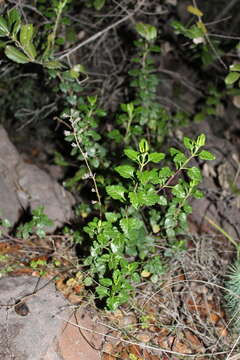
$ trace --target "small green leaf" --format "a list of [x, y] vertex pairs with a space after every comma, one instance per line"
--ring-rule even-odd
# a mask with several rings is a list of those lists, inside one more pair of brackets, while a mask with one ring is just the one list
[[108, 222], [113, 223], [117, 221], [120, 215], [116, 213], [111, 212], [107, 212], [106, 211], [105, 216]]
[[14, 23], [19, 22], [20, 22], [21, 18], [21, 14], [20, 13], [17, 9], [16, 7], [15, 7], [10, 10], [9, 10], [7, 14], [8, 18], [8, 23], [10, 26], [11, 27]]
[[136, 151], [130, 148], [129, 149], [125, 149], [124, 152], [127, 157], [132, 160], [137, 162], [138, 157], [139, 153]]
[[192, 167], [187, 170], [187, 172], [188, 176], [197, 183], [201, 182], [202, 178], [201, 172], [199, 168], [197, 167]]
[[29, 63], [31, 60], [15, 47], [8, 45], [5, 49], [5, 54], [8, 58], [17, 63], [26, 64], [24, 63]]
[[146, 185], [147, 183], [158, 184], [160, 183], [157, 171], [157, 169], [153, 169], [149, 171], [148, 170], [140, 172], [141, 171], [137, 171], [137, 176], [142, 185]]
[[146, 139], [141, 139], [139, 143], [139, 150], [141, 153], [145, 153], [148, 152], [149, 148], [149, 147], [148, 143]]
[[204, 150], [202, 150], [198, 155], [200, 159], [205, 160], [214, 160], [216, 159], [215, 155], [208, 151]]
[[179, 184], [175, 185], [172, 189], [172, 194], [178, 198], [183, 199], [184, 199], [186, 195], [184, 190], [181, 184]]
[[[2, 223], [1, 225], [6, 228], [10, 228], [11, 226], [11, 224], [9, 220], [8, 219], [4, 219], [3, 218]], [[1, 219], [0, 222], [1, 224]]]
[[191, 206], [187, 203], [185, 203], [183, 207], [184, 210], [186, 214], [191, 214], [192, 212], [192, 206]]
[[190, 138], [186, 137], [184, 137], [183, 140], [184, 145], [187, 149], [192, 150], [193, 148], [193, 142]]
[[165, 197], [161, 195], [160, 197], [159, 195], [159, 202], [158, 200], [159, 205], [166, 206], [168, 202], [167, 201], [166, 197]]
[[32, 42], [34, 31], [34, 29], [33, 24], [25, 24], [27, 25], [22, 25], [20, 33], [20, 42], [22, 46], [24, 49], [25, 53], [27, 53], [27, 55], [33, 59], [35, 59], [36, 55], [36, 50]]
[[25, 45], [24, 48], [25, 53], [33, 60], [36, 58], [37, 54], [35, 46], [31, 43], [29, 43]]
[[100, 10], [104, 7], [105, 3], [106, 0], [94, 0], [94, 5], [95, 9], [99, 11]]
[[36, 234], [41, 238], [44, 238], [46, 235], [46, 231], [45, 233], [44, 229], [40, 228], [36, 230]]
[[172, 170], [168, 167], [163, 167], [159, 172], [159, 177], [162, 178], [168, 178], [173, 174]]
[[58, 69], [62, 68], [62, 64], [58, 61], [47, 61], [49, 62], [45, 62], [44, 61], [43, 66], [49, 69]]
[[206, 141], [206, 137], [205, 134], [202, 134], [198, 136], [196, 142], [197, 146], [200, 147], [204, 146]]
[[159, 199], [159, 195], [157, 195], [157, 194], [153, 188], [150, 188], [147, 192], [143, 191], [141, 193], [141, 197], [142, 205], [151, 206], [152, 206], [158, 203]]
[[101, 286], [97, 286], [96, 288], [96, 292], [99, 296], [100, 300], [101, 299], [105, 297], [109, 296], [109, 292], [108, 288]]
[[32, 42], [33, 35], [34, 31], [33, 24], [24, 24], [26, 25], [22, 25], [20, 33], [20, 42], [23, 47], [24, 47], [31, 42]]
[[99, 280], [99, 283], [104, 286], [109, 287], [112, 285], [112, 280], [109, 278], [103, 278]]
[[122, 299], [118, 296], [112, 296], [107, 299], [107, 305], [109, 309], [109, 310], [114, 311], [119, 307], [122, 303], [127, 302], [128, 298], [128, 296], [126, 296], [126, 299]]
[[205, 112], [200, 112], [195, 115], [194, 116], [194, 122], [201, 122], [205, 119], [206, 115]]
[[232, 64], [230, 67], [230, 71], [240, 71], [240, 64], [238, 63], [236, 64]]
[[91, 286], [93, 282], [92, 278], [88, 276], [88, 277], [85, 278], [84, 281], [85, 286]]
[[172, 217], [167, 217], [164, 222], [164, 226], [166, 229], [170, 228], [174, 228], [176, 225], [176, 220]]
[[225, 77], [225, 81], [226, 85], [231, 85], [237, 81], [240, 77], [240, 73], [238, 72], [231, 72]]
[[120, 225], [123, 232], [127, 237], [131, 237], [130, 232], [131, 234], [131, 231], [140, 229], [142, 225], [142, 223], [139, 219], [135, 218], [125, 218], [120, 220]]
[[8, 20], [9, 28], [11, 28], [12, 35], [15, 36], [16, 36], [21, 27], [21, 15], [17, 9], [16, 8], [12, 8], [8, 13]]
[[187, 11], [192, 14], [198, 17], [202, 17], [203, 16], [203, 12], [199, 9], [198, 8], [191, 5], [190, 5], [188, 6], [187, 7]]
[[114, 199], [119, 200], [123, 202], [125, 201], [125, 197], [124, 193], [127, 192], [126, 188], [120, 185], [110, 185], [106, 187], [106, 190], [109, 196], [110, 196]]
[[157, 163], [164, 159], [165, 158], [165, 154], [163, 153], [153, 152], [155, 153], [150, 153], [149, 156], [149, 161], [151, 161], [155, 163]]
[[141, 204], [141, 196], [137, 193], [133, 192], [129, 192], [128, 196], [129, 196], [130, 201], [132, 205], [135, 209], [139, 209], [138, 208]]
[[136, 27], [136, 30], [142, 37], [148, 41], [151, 41], [156, 39], [157, 35], [157, 31], [156, 27], [153, 26], [148, 24], [141, 23], [137, 23], [135, 29]]
[[[179, 151], [179, 150], [172, 148], [170, 148], [170, 152], [173, 157], [173, 160], [176, 165], [177, 168], [180, 168], [187, 160], [187, 159], [183, 152]], [[175, 151], [176, 150], [176, 153]]]
[[200, 199], [204, 197], [203, 191], [202, 193], [201, 191], [197, 189], [197, 190], [194, 191], [192, 195], [197, 199]]
[[6, 35], [10, 34], [9, 33], [8, 24], [7, 26], [7, 22], [2, 15], [1, 17], [0, 15], [0, 29], [2, 32], [3, 33]]
[[133, 178], [135, 170], [132, 166], [128, 165], [122, 165], [115, 168], [115, 170], [124, 178]]

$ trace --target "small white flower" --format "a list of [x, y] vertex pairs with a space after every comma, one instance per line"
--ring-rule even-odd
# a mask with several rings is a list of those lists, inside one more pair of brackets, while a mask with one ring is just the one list
[[194, 38], [193, 40], [194, 44], [197, 44], [204, 43], [204, 38], [202, 37], [197, 37], [199, 38]]

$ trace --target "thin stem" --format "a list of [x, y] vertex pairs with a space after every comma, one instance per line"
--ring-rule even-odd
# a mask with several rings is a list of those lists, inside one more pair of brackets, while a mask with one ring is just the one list
[[86, 155], [82, 149], [80, 143], [78, 139], [77, 133], [74, 126], [74, 122], [72, 118], [70, 118], [70, 120], [72, 124], [73, 132], [76, 143], [79, 150], [84, 160], [86, 165], [89, 172], [89, 174], [92, 179], [94, 186], [94, 187], [97, 197], [100, 208], [100, 219], [102, 216], [102, 205], [100, 196], [98, 188], [96, 181], [95, 176], [92, 171], [91, 169]]
[[52, 35], [51, 43], [51, 47], [53, 48], [55, 41], [56, 36], [58, 27], [59, 26], [59, 22], [61, 17], [61, 15], [65, 6], [66, 6], [67, 0], [63, 0], [65, 1], [60, 2], [57, 9], [57, 15], [53, 30]]
[[237, 256], [239, 259], [239, 246], [237, 242], [223, 229], [212, 220], [208, 217], [206, 215], [206, 219], [212, 226], [223, 234], [235, 247], [237, 251]]

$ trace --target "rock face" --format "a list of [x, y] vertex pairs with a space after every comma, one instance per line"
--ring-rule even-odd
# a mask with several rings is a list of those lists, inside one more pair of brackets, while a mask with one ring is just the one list
[[[0, 278], [0, 360], [7, 360], [96, 360], [100, 360], [103, 340], [109, 329], [97, 323], [97, 315], [93, 308], [91, 311], [87, 306], [72, 307], [64, 297], [55, 288], [54, 281], [50, 281], [42, 278], [23, 276], [17, 277]], [[24, 312], [17, 309], [13, 306], [17, 300], [24, 299], [28, 311]]]
[[1, 217], [9, 220], [12, 225], [16, 224], [26, 209], [32, 210], [39, 206], [44, 206], [44, 213], [54, 222], [54, 226], [48, 230], [53, 231], [67, 222], [73, 217], [72, 207], [74, 204], [74, 197], [67, 191], [54, 179], [47, 173], [39, 168], [35, 165], [29, 164], [24, 162], [14, 146], [11, 142], [4, 128], [0, 125], [0, 205]]
[[[61, 321], [56, 315], [61, 308], [67, 305], [67, 301], [56, 290], [53, 282], [48, 283], [50, 280], [45, 280], [34, 277], [20, 276], [22, 277], [8, 277], [0, 279], [0, 305], [9, 305], [9, 307], [5, 306], [0, 306], [0, 360], [7, 360], [11, 359], [18, 360], [39, 360], [43, 358], [50, 344], [58, 334]], [[28, 308], [29, 312], [23, 316], [15, 311], [14, 307], [10, 305], [25, 296], [34, 292], [37, 286], [38, 291], [35, 294], [26, 299], [26, 305]], [[60, 360], [57, 354], [53, 352], [55, 360]]]

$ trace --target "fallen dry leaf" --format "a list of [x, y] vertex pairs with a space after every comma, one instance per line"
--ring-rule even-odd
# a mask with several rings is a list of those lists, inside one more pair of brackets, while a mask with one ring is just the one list
[[137, 335], [137, 339], [142, 342], [145, 343], [149, 342], [151, 340], [151, 336], [145, 333], [141, 333]]
[[79, 295], [72, 293], [70, 293], [67, 297], [67, 298], [71, 304], [76, 305], [78, 304], [82, 301], [83, 297]]
[[141, 348], [137, 345], [129, 345], [128, 348], [129, 353], [132, 354], [133, 354], [138, 357], [141, 356]]
[[228, 334], [228, 332], [225, 326], [223, 325], [221, 326], [217, 326], [216, 328], [216, 332], [218, 335], [218, 336], [222, 337], [226, 337]]
[[102, 360], [116, 360], [116, 357], [112, 355], [105, 353], [103, 353], [102, 358]]
[[184, 343], [183, 342], [178, 340], [177, 338], [174, 342], [172, 349], [174, 351], [178, 352], [182, 354], [192, 354], [193, 351], [192, 350], [188, 344]]
[[107, 343], [103, 344], [103, 352], [106, 353], [112, 353], [113, 351], [113, 345], [110, 343]]
[[194, 352], [201, 353], [205, 352], [205, 349], [202, 343], [196, 335], [194, 334], [189, 330], [185, 330], [184, 333], [185, 337], [188, 342], [189, 345]]
[[210, 313], [208, 318], [209, 322], [210, 322], [215, 325], [217, 324], [220, 318], [220, 316], [218, 314], [214, 313]]

